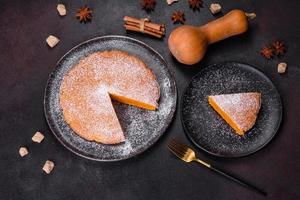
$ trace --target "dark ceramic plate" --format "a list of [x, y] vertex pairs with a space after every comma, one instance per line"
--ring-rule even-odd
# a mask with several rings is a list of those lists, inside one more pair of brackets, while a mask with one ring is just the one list
[[[282, 106], [280, 97], [275, 87], [272, 83], [263, 73], [248, 65], [234, 62], [228, 62], [210, 66], [204, 69], [193, 78], [187, 87], [181, 100], [181, 117], [183, 126], [186, 133], [193, 143], [200, 148], [211, 154], [222, 157], [239, 157], [248, 155], [257, 151], [267, 144], [273, 137], [276, 133], [280, 125], [282, 116]], [[238, 93], [241, 92], [260, 92], [262, 95], [262, 102], [260, 111], [256, 123], [253, 128], [248, 131], [243, 137], [237, 135], [233, 130], [213, 109], [208, 103], [207, 96], [212, 95], [231, 93]]]
[[[55, 70], [51, 73], [45, 90], [44, 105], [46, 119], [53, 133], [63, 145], [73, 152], [83, 157], [94, 160], [101, 161], [114, 161], [126, 159], [141, 153], [147, 149], [157, 141], [162, 136], [172, 119], [176, 107], [177, 93], [174, 79], [170, 72], [166, 63], [162, 57], [154, 50], [145, 44], [137, 40], [122, 36], [104, 36], [87, 41], [73, 48], [60, 59]], [[74, 132], [63, 119], [62, 111], [59, 102], [59, 92], [61, 83], [64, 76], [81, 58], [97, 51], [103, 51], [106, 50], [120, 50], [125, 51], [142, 59], [146, 64], [153, 71], [156, 76], [160, 86], [161, 94], [159, 102], [159, 107], [157, 111], [148, 111], [116, 102], [113, 103], [120, 122], [125, 134], [126, 142], [115, 145], [106, 145], [88, 141], [78, 136]]]

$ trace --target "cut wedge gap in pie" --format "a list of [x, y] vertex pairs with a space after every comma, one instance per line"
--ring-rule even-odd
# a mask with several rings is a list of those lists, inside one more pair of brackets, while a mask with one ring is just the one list
[[136, 57], [128, 54], [125, 52], [116, 50], [112, 51], [95, 52], [83, 58], [67, 72], [63, 79], [60, 90], [60, 103], [65, 121], [66, 121], [76, 134], [89, 141], [94, 141], [105, 144], [116, 144], [125, 141], [125, 137], [111, 101], [111, 98], [122, 103], [149, 110], [156, 110], [158, 107], [158, 102], [160, 95], [159, 85], [153, 72], [147, 67], [143, 61]]
[[218, 95], [208, 96], [208, 102], [219, 115], [234, 129], [237, 134], [242, 136], [249, 130], [253, 127], [256, 121], [261, 105], [261, 93], [255, 92], [249, 92], [247, 93], [224, 94]]

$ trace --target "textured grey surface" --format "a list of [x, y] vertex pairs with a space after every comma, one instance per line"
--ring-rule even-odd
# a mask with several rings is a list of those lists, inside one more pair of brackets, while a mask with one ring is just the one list
[[[57, 66], [50, 76], [46, 87], [45, 96], [45, 116], [52, 131], [62, 144], [73, 152], [86, 158], [101, 161], [112, 161], [126, 159], [136, 155], [142, 152], [155, 143], [164, 132], [171, 121], [176, 108], [176, 104], [177, 96], [175, 83], [173, 78], [169, 71], [168, 66], [160, 55], [148, 46], [141, 42], [124, 36], [106, 36], [93, 39], [83, 43], [75, 47], [71, 50], [58, 62]], [[59, 101], [60, 86], [64, 76], [71, 68], [77, 64], [80, 59], [92, 53], [99, 51], [106, 51], [108, 50], [121, 50], [138, 57], [152, 70], [156, 77], [160, 87], [160, 91], [159, 108], [155, 111], [150, 111], [119, 103], [114, 100], [114, 107], [120, 121], [126, 139], [124, 143], [113, 145], [107, 145], [95, 142], [88, 141], [82, 138], [75, 133], [64, 120]]]
[[[156, 200], [254, 200], [289, 200], [300, 199], [300, 136], [299, 132], [300, 126], [300, 68], [299, 64], [300, 24], [299, 16], [300, 0], [265, 0], [261, 1], [243, 0], [238, 1], [228, 0], [217, 1], [222, 5], [222, 14], [213, 16], [208, 9], [213, 0], [205, 0], [203, 9], [194, 12], [189, 8], [187, 0], [180, 0], [169, 7], [164, 0], [158, 1], [154, 11], [149, 14], [142, 10], [139, 0], [59, 0], [67, 7], [67, 16], [59, 17], [56, 8], [58, 1], [44, 0], [1, 0], [0, 5], [0, 53], [0, 200], [11, 200], [139, 200], [143, 199]], [[226, 61], [245, 62], [260, 70], [270, 78], [280, 93], [284, 107], [282, 124], [279, 131], [268, 145], [258, 152], [246, 157], [227, 159], [211, 156], [193, 145], [184, 133], [180, 119], [180, 112], [178, 108], [171, 124], [165, 133], [153, 146], [143, 153], [130, 159], [117, 162], [97, 162], [82, 158], [69, 151], [58, 141], [49, 128], [44, 116], [43, 106], [44, 90], [49, 75], [56, 65], [57, 61], [69, 50], [78, 44], [89, 39], [110, 34], [124, 35], [135, 38], [151, 46], [162, 55], [174, 73], [178, 92], [178, 98], [182, 97], [184, 89], [194, 75], [209, 65]], [[179, 63], [170, 55], [167, 45], [168, 34], [181, 24], [172, 24], [171, 17], [173, 10], [184, 10], [188, 25], [202, 25], [211, 20], [218, 18], [234, 8], [257, 13], [257, 18], [251, 22], [249, 31], [242, 35], [230, 38], [210, 46], [204, 59], [194, 66], [186, 66]], [[269, 196], [263, 197], [229, 181], [196, 164], [187, 164], [182, 162], [169, 152], [166, 146], [169, 140], [174, 137], [193, 147], [200, 158], [236, 175], [267, 191]], [[123, 30], [123, 15], [139, 17], [150, 17], [153, 21], [166, 24], [167, 30], [166, 37], [160, 40], [137, 33]], [[277, 39], [282, 39], [288, 45], [288, 53], [280, 59], [265, 60], [259, 53], [261, 46]], [[93, 11], [93, 20], [89, 23], [79, 23], [75, 16], [77, 9], [85, 4], [89, 5]], [[60, 38], [60, 43], [51, 50], [44, 41], [50, 33]], [[55, 161], [55, 167], [50, 175], [46, 175], [41, 169], [46, 159]], [[46, 137], [41, 144], [32, 143], [31, 136], [39, 129]], [[289, 64], [286, 74], [278, 75], [276, 65], [282, 60]], [[22, 158], [18, 155], [19, 146], [27, 146], [30, 155]]]
[[[254, 152], [260, 149], [270, 141], [277, 131], [281, 122], [282, 112], [282, 106], [279, 94], [271, 81], [262, 73], [248, 65], [234, 62], [229, 62], [212, 65], [206, 68], [193, 77], [182, 97], [181, 107], [182, 121], [184, 127], [187, 134], [196, 145], [208, 152], [218, 156], [229, 157], [235, 157], [244, 156]], [[243, 92], [260, 92], [262, 96], [261, 108], [254, 127], [247, 132], [242, 137], [236, 134], [232, 128], [226, 123], [208, 103], [207, 96], [212, 95], [236, 93]]]

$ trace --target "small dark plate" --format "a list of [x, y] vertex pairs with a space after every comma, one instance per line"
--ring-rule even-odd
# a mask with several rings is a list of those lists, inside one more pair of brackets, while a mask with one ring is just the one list
[[[73, 152], [83, 157], [94, 160], [101, 161], [112, 161], [123, 160], [141, 153], [147, 149], [152, 145], [161, 137], [172, 120], [176, 107], [177, 93], [174, 79], [165, 61], [155, 50], [143, 43], [134, 39], [122, 36], [104, 36], [87, 41], [75, 47], [65, 54], [59, 61], [54, 71], [50, 74], [45, 91], [44, 104], [45, 115], [50, 128], [54, 134], [63, 145]], [[88, 141], [78, 136], [69, 126], [64, 120], [61, 108], [59, 102], [59, 96], [60, 86], [64, 76], [81, 58], [97, 51], [104, 51], [107, 50], [120, 50], [125, 51], [140, 58], [154, 73], [160, 86], [160, 90], [161, 94], [157, 111], [150, 111], [119, 103], [114, 101], [114, 106], [126, 138], [125, 143], [113, 145], [106, 145]]]
[[[276, 133], [280, 125], [282, 116], [282, 105], [280, 97], [274, 85], [263, 73], [248, 65], [234, 62], [227, 62], [209, 66], [193, 77], [191, 81], [187, 87], [181, 100], [181, 118], [184, 129], [187, 135], [195, 145], [207, 152], [216, 156], [225, 157], [239, 157], [248, 155], [257, 151], [266, 145], [273, 137]], [[234, 131], [214, 110], [208, 103], [207, 96], [214, 95], [232, 93], [238, 93], [241, 92], [260, 92], [262, 95], [262, 102], [260, 111], [256, 123], [253, 128], [248, 131], [243, 137], [237, 135]]]

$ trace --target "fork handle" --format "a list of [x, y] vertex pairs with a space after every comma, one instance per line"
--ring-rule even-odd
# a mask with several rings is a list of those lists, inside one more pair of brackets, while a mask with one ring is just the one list
[[264, 191], [246, 182], [239, 178], [235, 177], [227, 172], [224, 171], [216, 168], [211, 165], [208, 163], [199, 159], [195, 159], [195, 161], [214, 171], [235, 182], [247, 188], [257, 192], [265, 196], [268, 194]]

